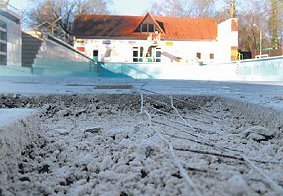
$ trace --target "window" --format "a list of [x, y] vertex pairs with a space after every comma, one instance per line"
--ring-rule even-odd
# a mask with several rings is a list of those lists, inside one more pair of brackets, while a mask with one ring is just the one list
[[1, 51], [0, 58], [0, 65], [7, 65], [7, 53], [6, 55], [7, 49], [7, 42], [6, 44], [7, 38], [7, 26], [5, 22], [1, 20], [0, 21], [0, 41], [1, 39], [0, 46], [0, 53]]
[[151, 45], [148, 49], [146, 56], [147, 57], [152, 57], [152, 51], [153, 47]]
[[138, 58], [133, 58], [133, 62], [138, 62]]
[[93, 50], [93, 60], [97, 62], [98, 60], [98, 50]]
[[138, 62], [139, 52], [139, 48], [137, 47], [133, 47], [133, 62]]
[[210, 55], [210, 59], [214, 59], [214, 54], [212, 52]]
[[156, 48], [156, 57], [155, 61], [157, 62], [161, 62], [161, 48]]
[[7, 65], [7, 57], [4, 55], [0, 55], [0, 65]]
[[135, 31], [135, 32], [139, 32], [150, 33], [148, 32], [153, 33], [155, 32], [155, 25], [153, 24], [143, 24], [139, 25]]
[[93, 57], [98, 57], [98, 50], [93, 50]]
[[1, 32], [0, 30], [0, 39], [3, 40], [7, 40], [7, 33], [5, 32]]
[[161, 51], [156, 51], [156, 57], [161, 57]]
[[3, 52], [7, 52], [7, 45], [2, 43], [0, 43], [0, 51]]
[[154, 25], [152, 24], [148, 24], [148, 32], [155, 32]]
[[138, 57], [138, 51], [133, 51], [133, 57]]
[[196, 53], [196, 57], [199, 59], [201, 59], [201, 53], [197, 52], [199, 53]]
[[142, 47], [140, 47], [140, 57], [144, 56], [143, 55], [144, 48]]
[[142, 32], [148, 32], [148, 25], [146, 24], [142, 24]]

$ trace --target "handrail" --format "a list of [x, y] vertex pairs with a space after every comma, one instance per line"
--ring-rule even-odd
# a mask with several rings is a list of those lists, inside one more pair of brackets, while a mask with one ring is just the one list
[[[70, 45], [66, 42], [66, 39], [64, 40], [61, 38], [54, 35], [55, 25], [55, 23], [62, 19], [62, 17], [59, 17], [51, 23], [46, 21], [40, 24], [34, 28], [34, 29], [37, 35], [38, 30], [42, 35], [42, 38], [45, 34], [49, 40], [59, 43], [61, 45], [66, 47], [83, 56], [90, 60], [92, 63], [93, 61], [94, 60], [76, 50]], [[39, 29], [42, 26], [46, 24], [50, 25], [46, 28], [49, 29], [51, 26], [51, 33], [53, 34], [45, 33]], [[67, 38], [67, 41], [70, 41], [70, 37], [69, 33], [68, 33], [63, 30], [63, 34], [64, 38]]]
[[33, 28], [37, 31], [38, 29], [38, 28], [46, 24], [49, 24], [50, 26], [50, 23], [46, 21], [40, 24]]
[[[38, 28], [40, 28], [40, 27], [46, 24], [48, 24], [47, 29], [51, 28], [51, 33], [54, 34], [55, 29], [55, 25], [58, 21], [62, 19], [62, 16], [61, 16], [55, 20], [54, 21], [50, 23], [51, 22], [46, 21], [40, 24], [35, 27], [34, 28], [34, 29], [36, 33], [36, 35], [38, 31], [42, 33], [43, 34], [44, 32]], [[63, 29], [64, 36], [63, 34], [64, 38], [66, 38], [66, 36], [69, 40], [69, 36], [70, 37], [68, 33], [66, 33]], [[66, 41], [65, 39], [63, 40]], [[67, 41], [69, 41], [68, 39]]]
[[60, 17], [56, 19], [56, 20], [52, 22], [50, 26], [51, 26], [51, 30], [52, 34], [54, 34], [55, 26], [55, 25], [58, 21], [62, 19], [62, 16], [60, 16]]
[[52, 35], [48, 34], [47, 35], [48, 40], [52, 41], [73, 51], [82, 56], [83, 56], [88, 59], [92, 62], [94, 62], [94, 60], [82, 53], [78, 51], [70, 45], [63, 41], [64, 40], [59, 39], [56, 37]]

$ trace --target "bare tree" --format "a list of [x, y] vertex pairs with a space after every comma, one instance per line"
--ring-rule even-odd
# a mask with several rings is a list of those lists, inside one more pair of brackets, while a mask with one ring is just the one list
[[[218, 22], [220, 22], [230, 18], [239, 18], [239, 49], [246, 51], [252, 51], [259, 48], [260, 44], [262, 40], [262, 47], [273, 47], [275, 48], [280, 47], [280, 43], [282, 43], [283, 35], [283, 0], [268, 0], [264, 1], [256, 0], [243, 1], [239, 0], [189, 0], [191, 1], [183, 0], [160, 0], [159, 2], [154, 4], [151, 10], [154, 15], [169, 16], [192, 17], [215, 17]], [[264, 33], [261, 41], [260, 39], [260, 31]]]
[[[239, 18], [239, 48], [244, 51], [252, 51], [255, 49], [259, 49], [260, 41], [260, 31], [264, 32], [267, 28], [266, 24], [265, 7], [266, 6], [264, 1], [252, 0], [250, 0], [237, 5], [238, 7], [237, 17]], [[266, 46], [267, 44], [267, 37], [265, 36], [262, 41]]]
[[181, 1], [169, 0], [163, 0], [159, 2], [155, 2], [152, 6], [151, 11], [153, 15], [162, 16], [184, 16], [184, 9], [182, 6], [182, 5]]
[[108, 6], [112, 1], [106, 0], [32, 0], [33, 6], [28, 12], [29, 22], [29, 26], [33, 28], [37, 27], [42, 30], [51, 31], [50, 27], [54, 25], [60, 28], [56, 31], [62, 31], [67, 34], [70, 32], [71, 28], [75, 15], [80, 14], [96, 14], [109, 13]]
[[193, 0], [189, 1], [185, 0], [162, 0], [157, 3], [154, 3], [151, 9], [151, 12], [155, 15], [164, 16], [191, 17], [211, 17], [215, 15], [216, 14], [214, 4], [215, 0]]
[[269, 0], [269, 5], [270, 9], [269, 13], [270, 11], [268, 22], [268, 27], [271, 38], [271, 44], [272, 48], [278, 48], [279, 42], [279, 29], [281, 25], [279, 19], [279, 13], [283, 10], [279, 9], [281, 8], [278, 0]]

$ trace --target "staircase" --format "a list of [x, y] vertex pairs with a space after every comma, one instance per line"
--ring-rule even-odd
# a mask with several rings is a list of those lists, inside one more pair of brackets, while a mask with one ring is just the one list
[[93, 60], [77, 51], [73, 47], [61, 40], [53, 36], [46, 33], [22, 32], [22, 66], [32, 68], [32, 74], [36, 75], [47, 76], [84, 76], [88, 75], [91, 76], [95, 75], [96, 67], [92, 64]]
[[22, 32], [22, 66], [25, 67], [32, 67], [33, 63], [36, 58], [41, 46], [42, 46], [43, 41], [35, 32], [29, 33]]

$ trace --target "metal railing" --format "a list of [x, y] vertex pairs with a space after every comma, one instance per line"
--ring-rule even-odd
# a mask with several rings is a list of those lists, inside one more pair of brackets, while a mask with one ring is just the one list
[[[70, 35], [66, 32], [59, 26], [54, 25], [63, 17], [61, 17], [57, 18], [57, 19], [50, 23], [51, 22], [46, 21], [38, 25], [33, 28], [37, 35], [39, 36], [43, 36], [43, 34], [50, 34], [55, 37], [65, 42], [67, 44], [71, 44], [69, 43], [73, 40], [70, 39]], [[45, 26], [46, 24], [46, 27], [44, 28], [41, 27]], [[39, 31], [42, 34], [38, 34]]]
[[19, 18], [22, 18], [24, 12], [21, 10], [15, 7], [10, 4], [9, 5], [9, 1], [0, 1], [0, 9], [1, 9], [13, 15], [15, 15]]

